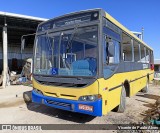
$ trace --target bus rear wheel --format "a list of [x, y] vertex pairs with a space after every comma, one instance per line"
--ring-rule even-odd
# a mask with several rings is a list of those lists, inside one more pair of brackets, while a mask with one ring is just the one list
[[126, 107], [126, 91], [123, 85], [122, 88], [120, 100], [120, 104], [115, 108], [115, 111], [119, 113], [123, 113], [125, 111]]
[[148, 79], [146, 85], [142, 90], [143, 93], [148, 93], [149, 87], [149, 81]]

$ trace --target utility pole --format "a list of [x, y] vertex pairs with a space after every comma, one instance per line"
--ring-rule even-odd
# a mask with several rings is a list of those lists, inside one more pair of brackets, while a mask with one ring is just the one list
[[144, 40], [144, 28], [142, 26], [141, 32], [131, 31], [132, 33], [136, 35], [136, 36], [142, 40]]
[[142, 26], [142, 40], [144, 40], [144, 28]]

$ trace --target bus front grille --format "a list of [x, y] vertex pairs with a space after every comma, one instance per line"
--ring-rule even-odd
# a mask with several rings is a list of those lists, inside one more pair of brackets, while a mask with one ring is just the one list
[[71, 104], [62, 102], [59, 102], [51, 100], [46, 100], [47, 103], [53, 105], [66, 108], [70, 110], [72, 109], [71, 106]]

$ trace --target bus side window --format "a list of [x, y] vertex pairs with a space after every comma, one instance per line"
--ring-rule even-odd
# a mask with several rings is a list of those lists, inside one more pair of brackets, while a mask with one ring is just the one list
[[146, 49], [141, 43], [140, 47], [141, 45], [141, 62], [144, 63], [146, 62]]
[[154, 63], [154, 59], [153, 52], [154, 51], [150, 50], [150, 63], [154, 64], [152, 63]]
[[136, 62], [140, 62], [141, 57], [140, 56], [140, 47], [139, 43], [135, 40], [133, 41], [134, 53], [134, 61]]
[[133, 53], [132, 49], [133, 51], [132, 46], [132, 40], [129, 36], [124, 33], [122, 35], [122, 46], [123, 50], [122, 55], [123, 53], [122, 57], [123, 55], [123, 61], [129, 61], [129, 62], [133, 61]]
[[150, 63], [150, 51], [147, 47], [146, 50], [146, 63]]
[[106, 36], [104, 36], [104, 43], [103, 47], [104, 45], [103, 60], [103, 71], [104, 77], [105, 79], [112, 75], [113, 74], [115, 69], [116, 69], [118, 65], [117, 65], [120, 61], [120, 42], [110, 38], [106, 38]]

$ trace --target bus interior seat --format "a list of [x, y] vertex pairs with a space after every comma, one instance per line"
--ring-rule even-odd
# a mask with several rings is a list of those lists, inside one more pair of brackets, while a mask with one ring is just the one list
[[97, 67], [96, 65], [96, 61], [94, 60], [76, 60], [78, 61], [74, 61], [71, 65], [71, 70], [70, 70], [67, 68], [62, 68], [58, 70], [58, 74], [61, 75], [67, 75], [82, 76], [91, 76], [95, 75]]
[[89, 62], [86, 60], [77, 60], [79, 61], [74, 61], [71, 66], [71, 67], [73, 71], [73, 75], [77, 76], [75, 75], [89, 76], [94, 74], [90, 71], [89, 66], [90, 68], [90, 66]]

